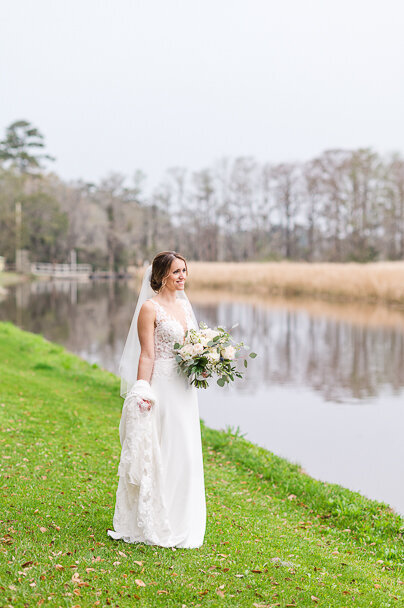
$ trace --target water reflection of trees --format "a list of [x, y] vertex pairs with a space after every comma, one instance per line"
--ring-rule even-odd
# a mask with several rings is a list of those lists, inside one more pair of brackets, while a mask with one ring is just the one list
[[[193, 303], [197, 317], [213, 326], [221, 324], [229, 328], [238, 322], [233, 332], [237, 340], [243, 340], [260, 355], [248, 367], [244, 382], [235, 382], [235, 389], [241, 392], [254, 392], [256, 388], [284, 384], [311, 388], [320, 393], [326, 400], [339, 401], [362, 400], [377, 396], [386, 388], [393, 393], [398, 393], [404, 388], [404, 333], [401, 328], [358, 325], [324, 316], [316, 316], [300, 309], [270, 308], [245, 302], [231, 302], [218, 299], [217, 303]], [[116, 372], [137, 299], [136, 291], [123, 282], [59, 283], [24, 284], [17, 286], [0, 305], [0, 320], [9, 320], [30, 331], [43, 334], [47, 339], [60, 343], [89, 361], [98, 363], [108, 370]]]
[[398, 394], [404, 388], [404, 333], [398, 329], [369, 327], [351, 324], [324, 317], [314, 317], [304, 312], [262, 308], [250, 304], [222, 303], [215, 306], [201, 306], [198, 311], [200, 318], [205, 318], [210, 325], [222, 324], [229, 328], [239, 321], [239, 326], [233, 330], [236, 338], [241, 340], [247, 336], [248, 344], [260, 355], [248, 367], [245, 382], [238, 385], [240, 391], [253, 391], [257, 387], [285, 384], [311, 388], [319, 392], [328, 401], [344, 401], [361, 400], [378, 396], [382, 390], [388, 388], [391, 393]]
[[71, 282], [56, 282], [52, 283], [28, 284], [18, 285], [0, 305], [0, 320], [9, 320], [26, 330], [44, 335], [47, 339], [63, 344], [67, 349], [92, 362], [96, 362], [110, 371], [116, 372], [138, 295], [124, 283], [112, 282], [97, 282], [78, 284]]

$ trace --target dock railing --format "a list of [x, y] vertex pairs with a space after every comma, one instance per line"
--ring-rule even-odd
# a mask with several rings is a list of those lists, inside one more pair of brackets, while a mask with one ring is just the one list
[[31, 264], [31, 273], [40, 276], [49, 276], [65, 278], [84, 278], [89, 277], [92, 273], [92, 266], [89, 264], [78, 264], [72, 265], [67, 263], [63, 264], [55, 263], [44, 263], [36, 262]]

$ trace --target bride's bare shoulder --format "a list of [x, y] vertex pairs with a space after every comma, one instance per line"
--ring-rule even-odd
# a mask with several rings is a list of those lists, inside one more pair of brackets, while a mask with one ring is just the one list
[[140, 309], [139, 314], [139, 319], [145, 320], [150, 319], [152, 318], [154, 321], [155, 315], [155, 307], [154, 303], [152, 299], [148, 299], [143, 303]]
[[154, 298], [150, 298], [146, 300], [145, 300], [142, 306], [142, 309], [145, 306], [151, 308], [154, 306]]

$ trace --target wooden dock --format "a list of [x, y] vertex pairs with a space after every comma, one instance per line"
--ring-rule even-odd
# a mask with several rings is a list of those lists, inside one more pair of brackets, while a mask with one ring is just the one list
[[92, 266], [89, 264], [74, 264], [42, 263], [37, 262], [31, 264], [30, 269], [33, 275], [46, 277], [66, 279], [84, 280], [88, 280], [92, 274]]

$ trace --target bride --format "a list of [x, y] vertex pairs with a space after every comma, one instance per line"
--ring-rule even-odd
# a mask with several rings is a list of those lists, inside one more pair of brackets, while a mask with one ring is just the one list
[[179, 371], [173, 350], [174, 343], [184, 341], [185, 331], [198, 326], [192, 307], [184, 291], [184, 287], [188, 272], [185, 258], [172, 250], [158, 253], [145, 273], [140, 293], [120, 364], [121, 394], [125, 399], [119, 427], [121, 454], [118, 470], [119, 478], [113, 522], [114, 530], [106, 530], [109, 536], [130, 543], [141, 543], [166, 547], [199, 548], [203, 543], [206, 524], [206, 510], [203, 463], [197, 390]]

